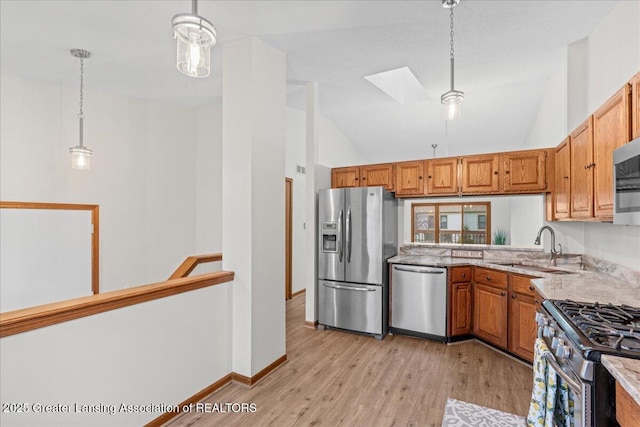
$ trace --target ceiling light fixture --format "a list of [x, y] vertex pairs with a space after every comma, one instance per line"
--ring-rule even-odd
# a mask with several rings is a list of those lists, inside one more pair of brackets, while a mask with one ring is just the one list
[[461, 116], [461, 112], [462, 102], [464, 98], [464, 93], [454, 89], [454, 43], [453, 39], [454, 31], [454, 26], [453, 21], [454, 15], [453, 8], [459, 4], [460, 0], [442, 0], [443, 7], [450, 9], [450, 80], [451, 86], [450, 90], [445, 93], [441, 96], [441, 101], [445, 108], [445, 116], [447, 120], [453, 120]]
[[216, 31], [212, 23], [206, 19], [197, 15], [197, 0], [192, 0], [192, 13], [184, 13], [175, 15], [172, 20], [173, 34], [177, 44], [177, 69], [187, 76], [200, 78], [209, 76], [210, 72], [210, 59], [211, 55], [210, 48], [216, 44]]
[[78, 116], [79, 120], [79, 145], [70, 148], [69, 150], [71, 154], [72, 168], [80, 170], [89, 170], [92, 151], [83, 145], [83, 122], [84, 118], [83, 107], [83, 89], [84, 59], [88, 59], [91, 55], [90, 52], [82, 49], [71, 49], [70, 52], [73, 56], [80, 59], [80, 93], [79, 112]]

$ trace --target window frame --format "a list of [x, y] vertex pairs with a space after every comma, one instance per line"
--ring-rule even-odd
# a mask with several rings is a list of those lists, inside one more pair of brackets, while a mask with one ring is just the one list
[[[430, 202], [420, 203], [413, 203], [411, 206], [411, 242], [416, 243], [416, 233], [434, 233], [434, 242], [417, 242], [422, 243], [441, 244], [440, 239], [441, 226], [440, 207], [445, 206], [460, 206], [461, 222], [460, 239], [461, 243], [456, 244], [491, 245], [491, 201], [474, 201], [466, 203], [455, 203], [451, 202], [445, 203]], [[474, 231], [484, 231], [484, 238], [486, 243], [465, 243], [465, 229], [464, 223], [465, 207], [469, 205], [481, 205], [485, 206], [485, 226], [484, 230], [473, 230]], [[429, 206], [434, 208], [434, 230], [417, 230], [415, 222], [416, 208]], [[466, 230], [467, 235], [471, 230]], [[444, 243], [447, 244], [454, 244], [452, 243]]]

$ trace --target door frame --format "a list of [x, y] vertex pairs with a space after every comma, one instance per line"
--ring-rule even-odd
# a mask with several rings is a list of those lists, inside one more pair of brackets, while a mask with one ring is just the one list
[[291, 178], [285, 177], [285, 300], [292, 299], [292, 239], [293, 229], [292, 225], [293, 215], [293, 179]]

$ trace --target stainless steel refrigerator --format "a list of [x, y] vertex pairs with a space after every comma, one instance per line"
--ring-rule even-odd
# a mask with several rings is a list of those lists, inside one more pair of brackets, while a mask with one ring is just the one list
[[393, 194], [380, 187], [364, 187], [358, 188], [320, 190], [318, 196], [318, 229], [319, 233], [318, 266], [319, 324], [332, 327], [372, 334], [378, 339], [384, 338], [388, 331], [389, 274], [387, 260], [397, 254], [397, 202]]

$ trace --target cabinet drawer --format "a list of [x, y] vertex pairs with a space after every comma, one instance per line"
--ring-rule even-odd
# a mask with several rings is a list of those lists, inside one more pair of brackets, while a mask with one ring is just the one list
[[450, 270], [450, 279], [451, 283], [462, 283], [471, 281], [471, 267], [452, 267]]
[[507, 289], [508, 283], [507, 276], [508, 278], [508, 273], [481, 267], [475, 267], [474, 272], [474, 279], [475, 283], [479, 283], [500, 288], [503, 289]]
[[535, 277], [529, 276], [524, 276], [513, 274], [510, 275], [511, 283], [511, 291], [522, 294], [531, 296], [533, 297], [535, 293], [535, 287], [531, 284], [530, 280]]

